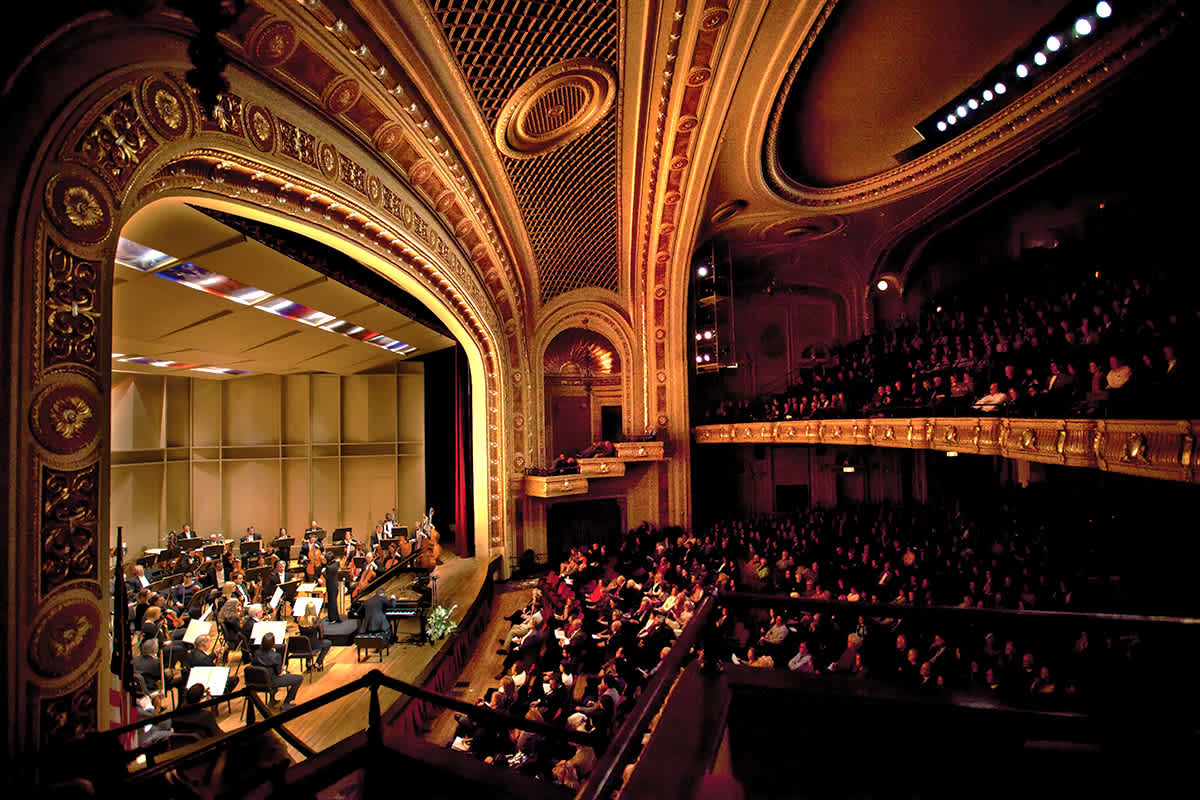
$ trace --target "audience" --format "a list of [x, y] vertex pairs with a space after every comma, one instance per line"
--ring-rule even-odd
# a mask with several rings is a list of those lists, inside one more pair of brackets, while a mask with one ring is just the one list
[[[834, 348], [822, 362], [801, 369], [785, 393], [749, 401], [723, 401], [706, 415], [707, 423], [885, 416], [959, 415], [973, 413], [1044, 416], [1185, 416], [1194, 403], [1190, 377], [1179, 356], [1179, 344], [1195, 340], [1200, 320], [1189, 291], [1163, 279], [1103, 276], [1095, 270], [1047, 268], [1027, 264], [1015, 264], [1006, 282], [997, 287], [995, 274], [932, 300], [918, 319]], [[988, 393], [977, 396], [975, 386], [989, 387]], [[1076, 379], [1086, 368], [1090, 380]]]

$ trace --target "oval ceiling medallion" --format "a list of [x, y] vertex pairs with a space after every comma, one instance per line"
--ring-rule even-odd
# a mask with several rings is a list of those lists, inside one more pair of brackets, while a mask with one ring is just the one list
[[515, 158], [529, 158], [549, 152], [570, 142], [590, 131], [611, 109], [615, 96], [615, 78], [611, 70], [602, 63], [591, 59], [570, 59], [543, 69], [521, 85], [505, 104], [497, 120], [495, 135], [497, 146], [505, 155]]
[[819, 239], [840, 231], [845, 227], [845, 219], [836, 215], [826, 215], [786, 221], [772, 225], [760, 232], [760, 238], [765, 241], [777, 241], [784, 240], [793, 242], [801, 240], [808, 241]]

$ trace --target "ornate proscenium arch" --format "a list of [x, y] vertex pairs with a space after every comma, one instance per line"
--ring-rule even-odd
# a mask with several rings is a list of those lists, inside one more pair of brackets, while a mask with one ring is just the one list
[[[305, 134], [314, 152], [313, 164], [289, 152], [283, 138], [285, 101], [247, 76], [235, 79], [214, 120], [204, 116], [180, 76], [187, 63], [180, 58], [163, 68], [111, 68], [123, 58], [148, 62], [155, 40], [173, 54], [184, 49], [178, 37], [140, 31], [129, 53], [121, 53], [120, 35], [108, 30], [110, 55], [89, 51], [86, 70], [75, 65], [71, 81], [45, 84], [83, 88], [30, 106], [27, 133], [7, 156], [22, 163], [7, 178], [23, 204], [7, 224], [13, 280], [3, 286], [12, 314], [4, 343], [11, 371], [7, 520], [10, 566], [20, 578], [6, 588], [9, 623], [4, 663], [7, 714], [26, 727], [10, 731], [9, 752], [27, 752], [94, 728], [107, 716], [109, 588], [108, 495], [113, 259], [122, 225], [140, 208], [161, 197], [184, 195], [193, 202], [297, 231], [337, 248], [385, 276], [428, 306], [463, 345], [469, 359], [474, 399], [475, 513], [481, 554], [511, 541], [511, 496], [501, 477], [512, 461], [505, 420], [512, 397], [503, 380], [511, 356], [491, 296], [469, 271], [460, 241], [437, 225], [408, 188], [337, 133]], [[51, 58], [33, 65], [41, 80], [53, 79], [62, 65]]]

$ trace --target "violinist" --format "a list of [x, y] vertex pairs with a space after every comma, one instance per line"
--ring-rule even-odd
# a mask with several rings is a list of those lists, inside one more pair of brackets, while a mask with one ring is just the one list
[[262, 595], [269, 600], [274, 594], [276, 588], [287, 580], [285, 562], [281, 559], [277, 559], [274, 564], [272, 570], [263, 578], [262, 587]]
[[[186, 655], [186, 663], [189, 668], [198, 667], [213, 667], [226, 660], [227, 648], [214, 642], [214, 638], [208, 634], [203, 634], [197, 637], [194, 648]], [[240, 680], [237, 676], [229, 676], [224, 692], [228, 694], [235, 690]]]

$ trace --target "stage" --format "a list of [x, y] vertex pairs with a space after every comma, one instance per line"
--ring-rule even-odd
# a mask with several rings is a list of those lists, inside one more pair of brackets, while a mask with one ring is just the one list
[[[375, 669], [402, 681], [413, 682], [446, 643], [444, 639], [433, 645], [403, 644], [409, 632], [416, 633], [420, 624], [416, 619], [402, 622], [397, 631], [399, 642], [393, 645], [381, 663], [373, 652], [365, 662], [358, 663], [354, 644], [333, 647], [327, 655], [323, 671], [303, 674], [304, 680], [294, 703], [299, 704], [320, 696]], [[334, 702], [287, 725], [288, 729], [313, 749], [320, 751], [365, 728], [368, 717], [369, 692], [363, 691]], [[458, 604], [451, 618], [459, 623], [485, 584], [489, 559], [483, 556], [468, 559], [456, 557], [450, 550], [443, 550], [442, 561], [432, 573], [437, 577], [437, 604], [449, 608]], [[234, 702], [232, 713], [226, 712], [219, 719], [222, 729], [233, 730], [242, 726], [240, 703]], [[400, 696], [386, 688], [380, 692], [381, 704], [385, 712]], [[288, 746], [294, 760], [301, 760], [302, 756]], [[292, 661], [293, 671], [301, 669], [299, 661]]]

